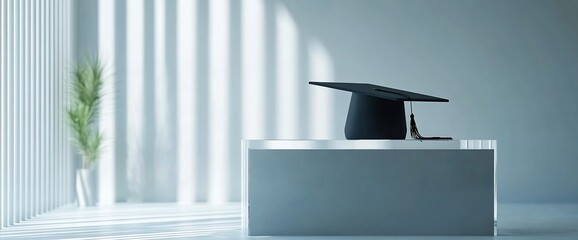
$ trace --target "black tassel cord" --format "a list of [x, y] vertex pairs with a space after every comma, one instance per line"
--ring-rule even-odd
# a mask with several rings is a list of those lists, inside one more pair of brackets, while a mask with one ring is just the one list
[[418, 140], [450, 140], [453, 138], [449, 137], [425, 137], [420, 134], [416, 124], [413, 112], [413, 102], [411, 96], [404, 94], [390, 91], [382, 89], [375, 89], [383, 92], [387, 92], [402, 96], [408, 98], [410, 102], [410, 113], [411, 111], [410, 118], [410, 134], [413, 139]]
[[450, 140], [453, 138], [449, 137], [425, 137], [420, 134], [415, 120], [413, 112], [412, 102], [410, 99], [410, 133], [412, 138], [416, 140]]

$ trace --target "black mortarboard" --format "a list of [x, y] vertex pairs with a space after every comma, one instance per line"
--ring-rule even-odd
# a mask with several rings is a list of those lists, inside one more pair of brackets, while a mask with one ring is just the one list
[[[309, 84], [342, 90], [352, 92], [350, 104], [345, 127], [345, 135], [347, 139], [405, 139], [407, 132], [405, 113], [404, 101], [441, 102], [449, 102], [449, 100], [441, 98], [386, 87], [370, 84], [358, 83], [318, 82], [309, 82]], [[437, 137], [429, 138], [421, 137], [415, 126], [412, 113], [412, 138], [415, 134], [423, 139], [452, 139], [450, 138], [441, 138]]]

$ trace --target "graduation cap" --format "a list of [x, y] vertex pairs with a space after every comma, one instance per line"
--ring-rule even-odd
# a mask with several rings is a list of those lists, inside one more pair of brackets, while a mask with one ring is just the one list
[[[449, 102], [449, 100], [432, 96], [365, 83], [314, 82], [309, 82], [309, 84], [352, 92], [345, 128], [345, 135], [347, 139], [405, 139], [407, 132], [404, 101], [417, 102]], [[411, 108], [411, 120], [410, 125], [412, 138], [422, 140], [450, 140], [450, 137], [424, 137], [420, 135], [415, 122], [413, 112]]]

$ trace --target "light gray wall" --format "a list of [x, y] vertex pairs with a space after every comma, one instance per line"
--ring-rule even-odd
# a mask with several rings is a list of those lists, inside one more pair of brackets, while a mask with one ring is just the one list
[[74, 12], [73, 12], [75, 21], [73, 22], [76, 40], [73, 47], [75, 48], [75, 59], [81, 59], [87, 55], [96, 53], [98, 50], [98, 0], [86, 0], [82, 1], [73, 1]]
[[[320, 66], [326, 66], [325, 79], [318, 80], [373, 83], [448, 98], [450, 103], [417, 103], [413, 107], [420, 130], [424, 135], [448, 135], [458, 139], [498, 139], [498, 198], [500, 202], [555, 202], [578, 201], [578, 164], [574, 136], [578, 134], [578, 128], [574, 123], [578, 113], [576, 92], [578, 72], [578, 1], [500, 1], [414, 0], [394, 1], [372, 0], [256, 0], [263, 4], [263, 61], [262, 68], [265, 108], [259, 113], [264, 119], [261, 134], [247, 134], [269, 139], [284, 138], [287, 127], [297, 127], [289, 138], [309, 138], [317, 126], [325, 127], [329, 132], [319, 136], [342, 139], [349, 94], [330, 90], [322, 92], [330, 104], [320, 102], [307, 84]], [[181, 135], [193, 135], [196, 143], [193, 175], [190, 184], [195, 190], [195, 201], [206, 201], [214, 187], [210, 187], [211, 167], [211, 126], [210, 75], [211, 43], [210, 0], [198, 0], [195, 15], [196, 64], [193, 80], [198, 88], [190, 90], [195, 96], [195, 132], [184, 132], [176, 127], [180, 118], [178, 88], [179, 55], [183, 49], [177, 49], [177, 0], [165, 1], [165, 62], [161, 64], [154, 54], [154, 8], [154, 1], [144, 1], [144, 43], [143, 78], [130, 81], [142, 81], [146, 108], [142, 109], [144, 129], [138, 138], [127, 132], [132, 123], [127, 121], [127, 113], [133, 106], [126, 83], [133, 74], [127, 71], [127, 35], [131, 27], [127, 23], [125, 1], [115, 1], [115, 11], [101, 16], [115, 16], [115, 68], [116, 77], [115, 116], [115, 176], [117, 201], [175, 201], [178, 193], [178, 140]], [[227, 82], [229, 112], [226, 145], [227, 158], [226, 199], [238, 202], [240, 195], [239, 153], [240, 141], [246, 134], [243, 128], [243, 113], [253, 106], [243, 103], [246, 67], [243, 61], [242, 8], [247, 1], [230, 0], [229, 5], [229, 54]], [[92, 51], [99, 44], [92, 38], [98, 36], [98, 5], [93, 1], [78, 1], [77, 48], [79, 52]], [[160, 110], [154, 105], [156, 97], [152, 67], [165, 63], [167, 77], [166, 126], [155, 125]], [[278, 93], [282, 69], [295, 69], [296, 95], [287, 99]], [[287, 38], [280, 37], [280, 17], [286, 10], [294, 23], [297, 43], [293, 46], [285, 45]], [[131, 145], [141, 140], [147, 154], [141, 159], [129, 159]], [[295, 124], [288, 126], [282, 124], [279, 113], [294, 113]], [[290, 47], [297, 58], [296, 66], [287, 66], [288, 54], [282, 50]], [[327, 59], [319, 65], [311, 64], [319, 54]], [[127, 163], [140, 164], [139, 172], [130, 170]], [[286, 107], [278, 108], [279, 104], [289, 106], [296, 104], [297, 113]], [[325, 105], [328, 111], [316, 116]], [[322, 117], [331, 119], [326, 125]]]
[[[459, 139], [498, 139], [498, 199], [502, 202], [555, 202], [578, 201], [578, 152], [577, 148], [578, 86], [578, 1], [491, 1], [425, 0], [393, 1], [371, 0], [358, 1], [346, 0], [284, 0], [303, 32], [316, 36], [325, 44], [335, 63], [337, 81], [367, 82], [449, 98], [450, 103], [414, 103], [416, 120], [423, 135], [449, 135]], [[339, 94], [339, 99], [349, 98], [347, 94]], [[344, 118], [346, 113], [344, 109], [337, 109]]]

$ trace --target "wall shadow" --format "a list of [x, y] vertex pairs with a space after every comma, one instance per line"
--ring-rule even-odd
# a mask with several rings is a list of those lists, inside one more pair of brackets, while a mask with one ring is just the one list
[[[193, 162], [191, 187], [194, 191], [194, 202], [209, 201], [211, 164], [210, 154], [211, 144], [210, 100], [210, 38], [210, 0], [197, 0], [196, 7], [194, 32], [196, 54], [193, 78], [195, 89], [192, 93], [196, 104], [194, 113], [196, 133], [186, 133], [178, 129], [179, 114], [178, 77], [179, 65], [177, 0], [164, 1], [164, 16], [155, 16], [155, 0], [143, 0], [143, 20], [142, 79], [127, 79], [133, 75], [126, 70], [131, 64], [126, 49], [130, 47], [127, 15], [129, 11], [126, 0], [117, 0], [115, 4], [115, 71], [116, 84], [115, 114], [116, 136], [115, 157], [116, 201], [177, 202], [179, 189], [178, 148], [181, 134], [195, 134], [196, 143]], [[311, 75], [309, 35], [301, 30], [281, 1], [248, 0], [240, 1], [229, 0], [228, 65], [227, 86], [219, 86], [228, 89], [227, 133], [223, 150], [227, 153], [223, 178], [227, 181], [223, 186], [227, 201], [241, 201], [241, 164], [240, 149], [243, 136], [259, 136], [266, 139], [277, 139], [283, 133], [294, 138], [309, 138], [311, 126], [323, 124], [312, 122], [334, 118], [330, 116], [317, 119], [311, 117], [312, 105], [316, 104], [314, 95], [310, 94], [308, 82]], [[249, 1], [257, 1], [262, 7], [263, 44], [261, 50], [263, 66], [254, 66], [264, 77], [262, 92], [243, 92], [244, 57], [243, 46], [243, 13], [243, 5]], [[261, 94], [265, 102], [258, 117], [263, 118], [263, 125], [252, 129], [243, 129], [244, 109], [252, 107], [249, 103], [243, 103], [244, 94]], [[279, 38], [279, 9], [284, 9], [295, 28], [296, 43], [290, 47], [296, 52], [287, 52], [281, 44], [287, 41]], [[128, 134], [135, 129], [129, 121], [135, 118], [129, 116], [132, 106], [129, 102], [130, 91], [142, 92], [142, 98], [141, 126], [138, 134]], [[288, 85], [296, 95], [279, 95], [280, 80], [279, 67], [292, 70]], [[156, 20], [164, 22], [164, 46], [159, 46], [154, 37], [163, 32], [155, 27]], [[280, 126], [279, 112], [290, 117], [290, 126]], [[142, 81], [142, 89], [128, 89], [127, 82]], [[279, 65], [287, 62], [296, 64], [290, 67]], [[329, 132], [325, 139], [339, 134]], [[287, 127], [296, 132], [279, 131]], [[285, 57], [295, 58], [289, 61], [281, 60]], [[157, 48], [163, 48], [164, 52], [156, 52]], [[288, 56], [280, 56], [280, 49]], [[138, 154], [131, 161], [131, 154]], [[315, 79], [320, 81], [333, 79]]]
[[125, 202], [127, 198], [127, 164], [128, 151], [127, 153], [127, 136], [126, 132], [127, 126], [127, 99], [126, 94], [127, 90], [126, 81], [127, 83], [126, 62], [126, 38], [126, 0], [115, 0], [115, 19], [116, 23], [115, 27], [115, 46], [117, 50], [115, 53], [115, 76], [116, 80], [115, 85], [115, 124], [116, 128], [115, 137], [116, 135], [115, 144], [115, 197], [116, 202]]
[[209, 124], [208, 119], [209, 111], [208, 98], [209, 86], [208, 82], [209, 76], [209, 66], [208, 62], [209, 56], [209, 44], [208, 40], [209, 30], [209, 0], [199, 0], [197, 3], [197, 12], [196, 16], [197, 28], [197, 67], [196, 77], [197, 81], [197, 89], [195, 93], [197, 103], [198, 103], [196, 115], [197, 131], [198, 139], [197, 144], [195, 182], [190, 184], [195, 186], [196, 192], [195, 201], [204, 202], [208, 201], [208, 194], [209, 188], [208, 184], [209, 160]]

